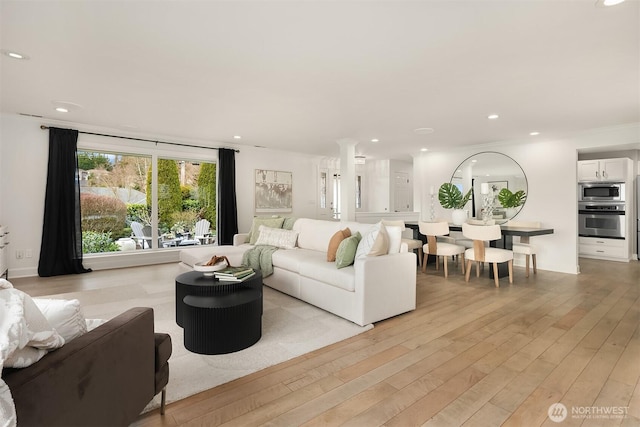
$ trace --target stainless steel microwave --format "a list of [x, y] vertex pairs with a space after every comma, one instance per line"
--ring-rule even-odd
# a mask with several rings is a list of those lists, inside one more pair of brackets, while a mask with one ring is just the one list
[[625, 202], [625, 183], [603, 183], [596, 182], [592, 183], [579, 183], [579, 191], [578, 200], [584, 202], [592, 201], [599, 202]]

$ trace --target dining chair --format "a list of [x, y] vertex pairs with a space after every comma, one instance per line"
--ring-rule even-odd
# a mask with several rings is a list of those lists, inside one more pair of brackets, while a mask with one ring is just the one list
[[445, 236], [449, 234], [449, 227], [448, 222], [444, 221], [436, 222], [425, 222], [419, 221], [419, 232], [427, 237], [427, 242], [423, 247], [424, 258], [422, 264], [422, 272], [426, 274], [427, 259], [428, 255], [432, 255], [436, 256], [436, 269], [439, 269], [439, 258], [443, 257], [444, 273], [445, 278], [448, 277], [448, 255], [453, 258], [457, 255], [462, 255], [461, 269], [463, 275], [465, 271], [464, 255], [466, 248], [462, 246], [437, 240], [437, 236]]
[[486, 242], [501, 239], [502, 235], [501, 230], [499, 225], [475, 225], [464, 223], [462, 226], [463, 235], [474, 242], [473, 248], [470, 248], [465, 251], [465, 257], [467, 261], [465, 280], [469, 281], [471, 269], [471, 262], [476, 260], [476, 276], [478, 277], [480, 273], [480, 262], [488, 262], [493, 264], [493, 269], [495, 286], [499, 288], [498, 263], [508, 262], [509, 283], [513, 283], [513, 251], [510, 250], [484, 246]]
[[[453, 243], [459, 245], [463, 246], [467, 248], [473, 248], [473, 240], [463, 237], [461, 238], [455, 238]], [[469, 218], [465, 222], [469, 224], [476, 225], [494, 225], [496, 221], [492, 219], [487, 221], [486, 223], [482, 220], [475, 219]]]
[[[530, 258], [533, 260], [533, 270], [534, 274], [537, 274], [537, 262], [536, 258], [537, 252], [537, 248], [529, 243], [529, 236], [520, 236], [520, 242], [514, 243], [512, 249], [514, 254], [524, 254], [526, 258], [526, 277], [529, 277], [530, 271]], [[511, 226], [518, 227], [541, 228], [541, 223], [538, 221], [508, 221], [506, 225]]]
[[[401, 242], [407, 244], [408, 250], [412, 252], [418, 250], [418, 262], [419, 266], [423, 266], [423, 260], [422, 262], [423, 254], [423, 241], [421, 240], [406, 237], [402, 237]], [[382, 223], [386, 226], [400, 226], [403, 233], [407, 229], [404, 220], [382, 220]]]

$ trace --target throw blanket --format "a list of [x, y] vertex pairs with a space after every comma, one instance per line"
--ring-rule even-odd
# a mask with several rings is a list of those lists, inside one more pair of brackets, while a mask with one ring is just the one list
[[[26, 367], [40, 360], [49, 350], [61, 347], [65, 341], [49, 324], [30, 297], [21, 291], [14, 289], [11, 283], [4, 279], [0, 279], [0, 373], [5, 366], [19, 368]], [[14, 427], [17, 423], [14, 403], [7, 384], [0, 377], [0, 427]]]
[[279, 249], [275, 246], [263, 245], [258, 245], [246, 251], [243, 255], [242, 264], [252, 268], [261, 270], [263, 278], [273, 274], [272, 254]]

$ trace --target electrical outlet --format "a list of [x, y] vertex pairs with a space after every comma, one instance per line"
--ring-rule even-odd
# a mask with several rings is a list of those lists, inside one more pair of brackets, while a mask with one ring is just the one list
[[19, 259], [23, 259], [24, 257], [24, 251], [22, 250], [17, 250], [16, 253], [16, 258]]
[[26, 249], [25, 252], [25, 258], [32, 258], [32, 249]]

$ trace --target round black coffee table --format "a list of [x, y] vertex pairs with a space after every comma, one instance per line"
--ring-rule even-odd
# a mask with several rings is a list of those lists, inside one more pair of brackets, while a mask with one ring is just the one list
[[184, 345], [190, 351], [202, 354], [226, 354], [244, 349], [256, 343], [261, 337], [262, 301], [262, 276], [260, 272], [242, 282], [231, 282], [219, 281], [194, 271], [181, 274], [176, 277], [176, 323], [184, 329]]

